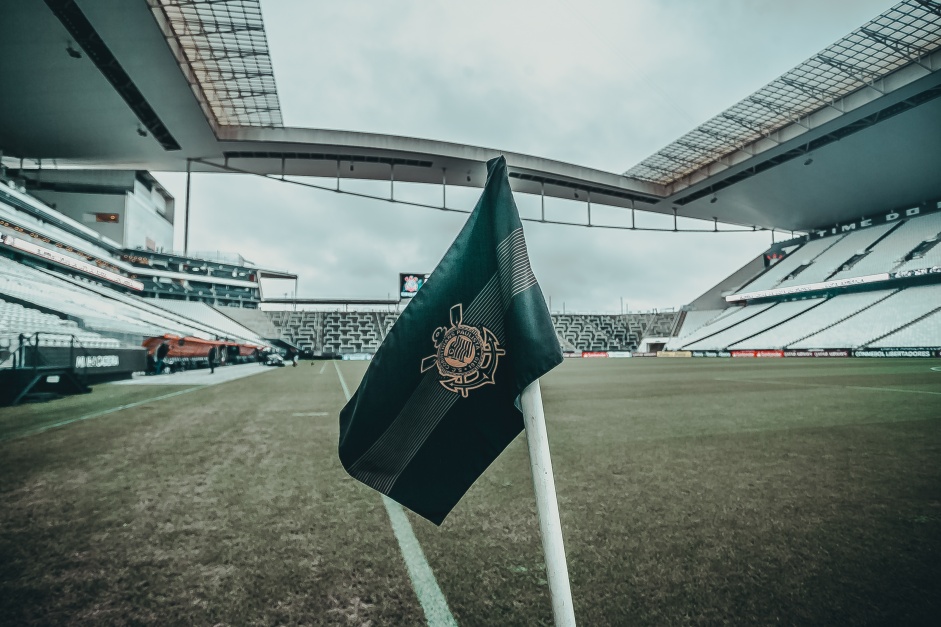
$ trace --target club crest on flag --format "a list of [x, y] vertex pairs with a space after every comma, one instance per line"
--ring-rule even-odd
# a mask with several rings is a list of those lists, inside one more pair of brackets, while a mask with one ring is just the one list
[[436, 367], [441, 378], [439, 382], [445, 389], [457, 393], [466, 399], [469, 391], [493, 382], [500, 356], [507, 354], [500, 346], [497, 338], [490, 330], [482, 326], [478, 328], [463, 324], [463, 307], [460, 303], [451, 307], [450, 314], [451, 327], [438, 327], [433, 334], [432, 339], [437, 354], [423, 358], [421, 366], [421, 373]]

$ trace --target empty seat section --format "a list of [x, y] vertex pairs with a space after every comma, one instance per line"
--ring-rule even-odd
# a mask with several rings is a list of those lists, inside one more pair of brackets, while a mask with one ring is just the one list
[[848, 233], [840, 240], [817, 257], [810, 266], [796, 276], [780, 283], [777, 287], [787, 287], [822, 282], [841, 269], [843, 264], [867, 249], [888, 231], [892, 228], [893, 224], [885, 224]]
[[742, 307], [734, 307], [729, 309], [729, 313], [723, 315], [702, 327], [685, 338], [673, 338], [667, 345], [667, 349], [674, 350], [692, 345], [708, 337], [721, 332], [754, 316], [759, 314], [772, 306], [772, 304], [749, 305]]
[[263, 339], [251, 330], [238, 323], [216, 310], [211, 306], [203, 302], [159, 299], [144, 299], [150, 304], [166, 310], [186, 317], [198, 322], [211, 329], [215, 330], [220, 339], [233, 339], [261, 345], [265, 343]]
[[941, 347], [941, 310], [923, 318], [869, 345], [875, 348], [918, 348]]
[[711, 321], [715, 319], [727, 310], [718, 309], [716, 310], [695, 310], [687, 311], [682, 325], [676, 339], [686, 338], [692, 333]]
[[775, 327], [731, 346], [730, 348], [744, 350], [771, 349], [782, 349], [807, 336], [820, 331], [846, 318], [892, 294], [894, 290], [882, 290], [880, 291], [841, 295], [834, 297]]
[[717, 350], [724, 349], [735, 343], [762, 332], [798, 315], [816, 305], [820, 304], [821, 300], [802, 300], [779, 303], [748, 319], [721, 332], [693, 344], [687, 344], [684, 348], [691, 350]]
[[925, 315], [941, 306], [941, 284], [904, 289], [831, 327], [797, 342], [791, 346], [797, 348], [855, 348], [863, 346]]
[[760, 275], [756, 279], [739, 290], [738, 293], [746, 293], [771, 289], [775, 287], [801, 266], [810, 263], [831, 246], [838, 242], [843, 236], [832, 236], [809, 241], [804, 244]]
[[854, 266], [835, 275], [834, 279], [848, 278], [893, 271], [903, 262], [905, 257], [923, 242], [928, 239], [936, 236], [941, 230], [941, 213], [908, 219], [892, 231], [881, 241], [864, 257], [854, 264]]

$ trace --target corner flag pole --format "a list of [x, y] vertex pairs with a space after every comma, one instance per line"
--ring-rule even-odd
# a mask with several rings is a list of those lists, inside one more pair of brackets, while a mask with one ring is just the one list
[[572, 627], [576, 624], [564, 549], [559, 512], [548, 444], [540, 386], [538, 378], [521, 392], [520, 398], [529, 450], [541, 534], [554, 617], [555, 627]]

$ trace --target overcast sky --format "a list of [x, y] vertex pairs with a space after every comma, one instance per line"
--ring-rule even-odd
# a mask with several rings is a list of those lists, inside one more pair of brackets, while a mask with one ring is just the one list
[[[613, 172], [623, 172], [895, 4], [884, 0], [583, 0], [579, 2], [498, 0], [325, 3], [297, 0], [261, 0], [285, 125], [383, 133], [449, 141], [545, 157]], [[463, 224], [466, 216], [340, 195], [238, 175], [203, 174], [192, 177], [190, 250], [233, 250], [262, 266], [293, 271], [299, 275], [299, 297], [385, 298], [396, 291], [399, 272], [431, 271]], [[622, 297], [632, 311], [683, 306], [768, 247], [769, 233], [721, 234], [644, 233], [526, 223], [524, 227], [536, 276], [556, 310], [619, 312]], [[440, 188], [397, 185], [396, 195], [430, 203], [440, 202]], [[480, 190], [449, 190], [449, 205], [472, 208]], [[156, 174], [183, 207], [184, 188], [182, 175]], [[555, 218], [584, 213], [584, 206], [559, 200], [549, 207]], [[346, 189], [384, 195], [389, 185], [344, 183]], [[516, 200], [525, 216], [538, 210], [538, 198], [518, 194]], [[648, 216], [640, 224], [665, 227], [663, 216]]]

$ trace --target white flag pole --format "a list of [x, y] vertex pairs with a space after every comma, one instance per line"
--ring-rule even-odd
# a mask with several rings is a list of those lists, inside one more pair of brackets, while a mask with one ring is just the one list
[[560, 518], [549, 451], [540, 386], [537, 379], [521, 392], [520, 402], [523, 413], [529, 451], [541, 534], [554, 617], [556, 627], [572, 627], [576, 624], [564, 549]]

